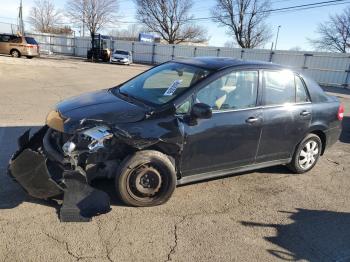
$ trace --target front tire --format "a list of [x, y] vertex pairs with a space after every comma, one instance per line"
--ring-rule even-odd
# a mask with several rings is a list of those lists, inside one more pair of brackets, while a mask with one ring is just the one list
[[15, 58], [17, 58], [21, 57], [21, 54], [18, 50], [14, 49], [15, 50], [11, 50], [10, 55]]
[[292, 159], [291, 163], [286, 166], [292, 171], [299, 174], [307, 172], [311, 170], [315, 166], [318, 161], [321, 154], [322, 146], [322, 141], [317, 135], [313, 134], [309, 134], [303, 139], [297, 147]]
[[167, 156], [160, 152], [151, 150], [146, 150], [144, 151], [139, 151], [125, 159], [119, 167], [115, 182], [116, 187], [116, 191], [119, 197], [125, 204], [138, 207], [156, 206], [167, 202], [175, 190], [177, 179], [175, 169], [173, 165]]

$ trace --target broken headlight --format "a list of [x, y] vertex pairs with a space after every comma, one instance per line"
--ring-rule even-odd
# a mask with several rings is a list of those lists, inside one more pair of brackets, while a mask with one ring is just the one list
[[105, 146], [104, 142], [109, 139], [113, 137], [113, 134], [110, 132], [108, 127], [104, 126], [98, 126], [82, 131], [80, 135], [81, 138], [78, 140], [70, 140], [63, 144], [62, 149], [65, 154], [66, 155], [70, 155], [74, 152], [76, 148], [81, 148], [82, 144], [86, 144], [85, 145], [91, 154], [92, 153], [96, 152], [101, 148]]
[[57, 110], [52, 110], [47, 116], [46, 121], [46, 125], [47, 125], [51, 128], [58, 131], [63, 132], [64, 132], [64, 122], [65, 120]]

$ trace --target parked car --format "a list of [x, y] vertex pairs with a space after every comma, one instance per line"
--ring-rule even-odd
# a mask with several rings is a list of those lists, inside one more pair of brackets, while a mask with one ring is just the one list
[[115, 63], [128, 65], [132, 64], [133, 60], [131, 52], [122, 50], [115, 50], [112, 55], [110, 61], [111, 63]]
[[126, 204], [134, 206], [150, 206], [162, 204], [170, 198], [176, 186], [193, 182], [276, 165], [285, 165], [295, 173], [303, 173], [311, 170], [325, 151], [339, 139], [344, 109], [337, 98], [326, 94], [317, 83], [304, 75], [276, 64], [237, 60], [226, 58], [195, 58], [175, 60], [156, 66], [124, 83], [112, 88], [89, 93], [63, 101], [48, 115], [45, 126], [30, 139], [28, 132], [19, 139], [20, 149], [11, 160], [10, 171], [15, 179], [33, 196], [47, 198], [64, 191], [67, 172], [79, 172], [88, 182], [99, 176], [114, 177], [116, 192]]
[[13, 57], [19, 58], [17, 57], [25, 56], [30, 59], [36, 56], [39, 56], [39, 46], [38, 44], [33, 37], [24, 36], [20, 36], [8, 34], [0, 34], [0, 53], [3, 54], [9, 54]]

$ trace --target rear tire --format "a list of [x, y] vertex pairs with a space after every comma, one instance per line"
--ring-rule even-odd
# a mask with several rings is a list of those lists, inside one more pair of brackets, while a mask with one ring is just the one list
[[143, 151], [139, 151], [125, 159], [120, 166], [115, 180], [116, 192], [119, 197], [125, 204], [138, 207], [156, 206], [167, 202], [175, 190], [177, 179], [175, 169], [173, 165], [167, 156], [160, 152], [151, 150], [147, 150]]
[[318, 161], [321, 154], [322, 146], [322, 141], [317, 135], [313, 134], [309, 134], [303, 139], [297, 147], [292, 159], [291, 163], [286, 166], [295, 173], [301, 174], [309, 171], [315, 166]]
[[21, 54], [18, 50], [14, 49], [13, 50], [12, 49], [10, 53], [12, 57], [17, 58], [21, 57]]

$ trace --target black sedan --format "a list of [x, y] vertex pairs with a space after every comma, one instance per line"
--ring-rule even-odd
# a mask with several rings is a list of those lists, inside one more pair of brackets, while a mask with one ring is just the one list
[[339, 138], [344, 110], [337, 98], [325, 94], [316, 82], [305, 76], [276, 64], [237, 60], [226, 58], [196, 58], [175, 60], [157, 66], [116, 87], [82, 95], [62, 102], [47, 117], [46, 125], [30, 138], [28, 131], [19, 139], [20, 149], [14, 155], [10, 163], [10, 173], [32, 196], [43, 198], [54, 197], [59, 194], [67, 193], [73, 186], [67, 182], [73, 180], [88, 184], [97, 177], [115, 178], [116, 192], [125, 203], [134, 206], [149, 206], [162, 204], [169, 199], [177, 185], [275, 165], [287, 165], [294, 173], [303, 173], [312, 169], [326, 149], [336, 142]]

